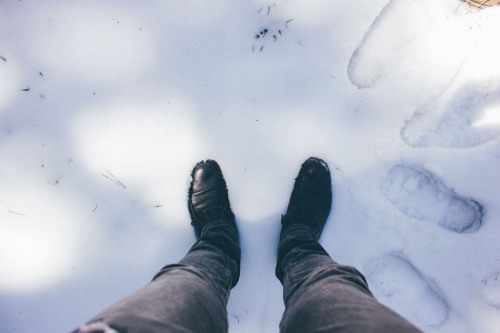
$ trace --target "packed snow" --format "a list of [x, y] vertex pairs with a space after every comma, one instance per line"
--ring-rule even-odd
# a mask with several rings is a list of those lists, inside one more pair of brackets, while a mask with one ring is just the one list
[[232, 291], [228, 307], [230, 332], [276, 332], [284, 309], [281, 286], [274, 273], [281, 215], [286, 209], [295, 178], [302, 162], [312, 155], [324, 159], [332, 169], [334, 198], [331, 213], [320, 242], [337, 262], [354, 266], [365, 274], [374, 296], [428, 333], [500, 332], [500, 43], [500, 6], [478, 10], [458, 0], [279, 1], [87, 1], [83, 2], [10, 0], [0, 2], [0, 289], [0, 332], [69, 332], [106, 307], [148, 283], [161, 266], [180, 260], [195, 240], [187, 209], [187, 193], [191, 171], [197, 162], [209, 158], [217, 160], [223, 171], [241, 235], [242, 267], [240, 282]]
[[[441, 327], [448, 316], [449, 312], [449, 307], [438, 289], [433, 287], [432, 282], [420, 272], [402, 255], [398, 253], [390, 253], [380, 258], [376, 258], [368, 262], [365, 266], [366, 277], [371, 281], [373, 288], [388, 298], [392, 298], [398, 303], [419, 322], [424, 323], [429, 327]], [[411, 303], [407, 301], [412, 299]]]
[[474, 232], [480, 228], [482, 220], [482, 207], [478, 202], [470, 198], [464, 198], [455, 193], [432, 174], [425, 170], [420, 170], [404, 165], [396, 165], [389, 172], [381, 187], [382, 191], [392, 203], [404, 213], [413, 218], [424, 221], [432, 221], [444, 228], [451, 231], [460, 232]]

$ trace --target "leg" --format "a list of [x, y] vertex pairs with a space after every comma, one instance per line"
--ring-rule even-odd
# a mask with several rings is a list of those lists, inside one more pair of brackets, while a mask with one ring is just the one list
[[296, 226], [281, 238], [280, 247], [295, 243], [291, 250], [282, 260], [278, 271], [282, 272], [282, 281], [284, 289], [284, 300], [286, 308], [280, 327], [281, 332], [421, 332], [403, 318], [375, 300], [369, 290], [365, 279], [362, 274], [352, 267], [339, 265], [332, 260], [318, 242], [314, 240], [311, 232], [307, 226]]
[[[414, 326], [391, 310], [377, 302], [370, 292], [365, 279], [362, 274], [352, 267], [339, 265], [333, 261], [318, 242], [319, 237], [327, 218], [331, 204], [331, 179], [325, 162], [315, 159], [310, 159], [304, 163], [297, 179], [287, 213], [282, 219], [283, 228], [280, 237], [276, 274], [284, 288], [284, 301], [286, 309], [279, 328], [283, 332], [419, 332]], [[320, 185], [327, 183], [327, 187]]]
[[226, 187], [219, 167], [214, 161], [198, 164], [193, 171], [193, 180], [189, 193], [189, 210], [198, 240], [183, 259], [179, 263], [166, 266], [155, 276], [152, 282], [135, 293], [105, 310], [91, 320], [91, 324], [80, 328], [80, 332], [105, 332], [101, 328], [123, 332], [227, 332], [228, 326], [226, 307], [231, 288], [235, 286], [239, 278], [240, 247], [237, 228], [229, 204]]

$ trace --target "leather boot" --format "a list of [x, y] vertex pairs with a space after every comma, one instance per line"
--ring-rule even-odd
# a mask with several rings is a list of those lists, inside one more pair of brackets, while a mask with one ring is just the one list
[[305, 224], [311, 228], [317, 240], [319, 239], [330, 211], [332, 202], [332, 189], [330, 172], [327, 163], [318, 158], [311, 157], [304, 162], [296, 179], [286, 214], [282, 218], [282, 233], [285, 232], [287, 227], [294, 224]]
[[210, 160], [199, 162], [192, 171], [192, 179], [188, 196], [188, 207], [197, 240], [200, 237], [203, 227], [211, 222], [223, 219], [234, 223], [234, 215], [231, 210], [228, 195], [227, 187], [220, 168], [216, 161]]

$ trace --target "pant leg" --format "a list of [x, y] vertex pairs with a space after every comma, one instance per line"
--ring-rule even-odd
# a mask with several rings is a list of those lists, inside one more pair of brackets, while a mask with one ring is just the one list
[[199, 239], [192, 247], [188, 253], [179, 263], [166, 266], [154, 277], [153, 281], [138, 291], [108, 308], [93, 318], [89, 323], [102, 322], [119, 332], [133, 333], [138, 332], [144, 333], [163, 332], [228, 332], [227, 312], [226, 307], [231, 288], [236, 285], [239, 278], [240, 249], [237, 230], [234, 224], [226, 221], [216, 221], [205, 226]]
[[280, 237], [276, 274], [284, 286], [284, 294], [285, 312], [279, 327], [281, 332], [298, 332], [302, 333], [311, 332], [361, 332], [365, 333], [374, 332], [421, 332], [406, 320], [376, 300], [368, 289], [367, 283], [363, 275], [353, 267], [340, 265], [333, 261], [319, 243], [314, 239], [312, 231], [307, 225], [291, 225]]

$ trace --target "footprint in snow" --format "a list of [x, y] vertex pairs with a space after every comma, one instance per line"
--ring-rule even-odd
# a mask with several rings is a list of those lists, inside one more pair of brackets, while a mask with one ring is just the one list
[[402, 212], [410, 217], [422, 220], [431, 221], [448, 230], [459, 233], [474, 232], [480, 228], [482, 220], [482, 207], [478, 202], [471, 198], [458, 195], [451, 189], [444, 184], [437, 176], [426, 170], [416, 167], [412, 167], [405, 165], [395, 165], [388, 173], [381, 185], [381, 190], [388, 199]]
[[482, 297], [485, 302], [489, 305], [496, 308], [500, 309], [500, 272], [497, 272], [482, 280], [483, 285], [482, 292]]
[[[359, 88], [365, 88], [370, 87], [382, 77], [386, 68], [398, 62], [399, 53], [397, 52], [426, 31], [430, 21], [427, 12], [419, 0], [391, 0], [383, 9], [365, 35], [362, 41], [351, 57], [348, 67], [348, 76], [351, 82]], [[388, 52], [388, 50], [393, 50], [396, 52]]]
[[472, 83], [457, 88], [457, 84], [453, 84], [435, 100], [426, 106], [417, 110], [412, 119], [406, 121], [404, 126], [401, 130], [401, 138], [411, 147], [442, 147], [463, 148], [475, 146], [490, 141], [500, 135], [500, 85], [493, 80], [488, 82]]
[[402, 315], [407, 316], [412, 316], [417, 320], [431, 327], [438, 327], [442, 325], [448, 317], [449, 309], [437, 286], [428, 278], [421, 273], [403, 254], [396, 252], [391, 253], [375, 259], [364, 265], [365, 274], [368, 280], [369, 284], [386, 297], [391, 299], [401, 304], [400, 310]]

